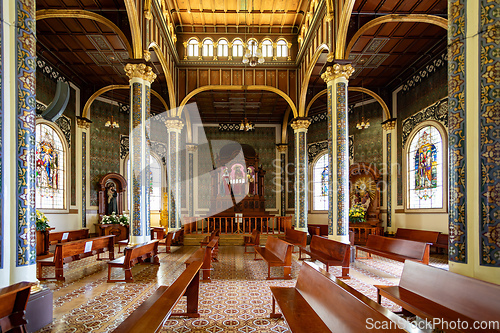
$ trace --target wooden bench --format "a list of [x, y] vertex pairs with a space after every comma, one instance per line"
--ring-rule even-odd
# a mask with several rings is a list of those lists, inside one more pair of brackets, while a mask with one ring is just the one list
[[309, 235], [313, 236], [314, 235], [320, 236], [320, 234], [321, 228], [318, 226], [309, 226], [308, 224], [308, 231]]
[[[53, 257], [37, 260], [37, 278], [40, 280], [56, 279], [63, 282], [65, 279], [63, 275], [63, 264], [97, 254], [98, 256], [97, 260], [101, 260], [98, 254], [108, 251], [110, 260], [114, 260], [114, 235], [109, 235], [93, 238], [91, 238], [56, 244], [55, 252]], [[55, 266], [55, 277], [42, 277], [42, 269], [46, 266]]]
[[252, 247], [256, 246], [260, 246], [260, 236], [261, 232], [259, 230], [255, 229], [252, 232], [251, 236], [245, 236], [244, 239], [244, 244], [245, 248], [244, 253], [254, 253], [252, 252], [248, 252], [247, 249], [248, 246], [252, 246]]
[[[170, 287], [161, 286], [124, 321], [113, 331], [116, 333], [151, 333], [160, 331], [165, 321], [171, 316], [186, 316], [196, 318], [200, 316], [198, 309], [199, 287], [199, 271], [202, 266], [202, 261], [195, 261], [189, 265], [186, 269], [174, 282]], [[187, 297], [187, 311], [184, 313], [171, 313], [183, 295]]]
[[202, 272], [202, 281], [207, 282], [211, 282], [211, 276], [210, 278], [211, 273], [212, 265], [213, 258], [212, 258], [214, 250], [218, 244], [219, 237], [214, 237], [206, 246], [205, 248], [201, 248], [191, 255], [189, 259], [185, 263], [186, 267], [190, 264], [195, 261], [202, 261], [203, 263], [201, 270]]
[[[145, 262], [145, 260], [149, 260], [153, 264], [159, 265], [160, 264], [158, 256], [158, 240], [153, 240], [148, 242], [140, 244], [130, 247], [126, 247], [124, 251], [124, 256], [110, 261], [108, 263], [108, 278], [107, 282], [133, 282], [133, 278], [132, 274], [131, 269], [134, 265], [140, 262]], [[111, 278], [111, 272], [112, 268], [123, 268], [125, 273], [125, 279], [113, 280]]]
[[[434, 318], [450, 323], [460, 321], [468, 323], [469, 331], [480, 331], [472, 329], [475, 321], [487, 322], [495, 321], [497, 325], [500, 318], [500, 285], [489, 283], [458, 274], [408, 260], [405, 263], [400, 281], [398, 286], [375, 286], [378, 290], [377, 300], [379, 304], [382, 296], [400, 305], [406, 310], [423, 319], [432, 322]], [[500, 332], [498, 325], [495, 329], [481, 330], [481, 332]], [[444, 325], [438, 325], [439, 328], [444, 329]]]
[[[297, 333], [314, 333], [335, 332], [348, 333], [369, 332], [367, 325], [370, 321], [381, 323], [387, 323], [392, 322], [394, 329], [388, 329], [383, 332], [404, 332], [398, 328], [397, 323], [401, 323], [401, 319], [393, 313], [364, 296], [338, 279], [333, 278], [330, 274], [312, 266], [308, 263], [303, 263], [295, 287], [270, 287], [273, 297], [271, 318], [278, 318], [283, 316], [292, 332]], [[276, 313], [276, 302], [280, 308], [282, 314]]]
[[20, 282], [0, 289], [0, 332], [27, 332], [25, 313], [26, 307], [30, 294], [32, 283], [28, 282]]
[[342, 274], [341, 278], [349, 279], [350, 253], [350, 244], [346, 244], [320, 236], [313, 235], [311, 241], [309, 248], [304, 247], [300, 249], [299, 260], [305, 259], [307, 258], [302, 258], [302, 253], [309, 255], [310, 259], [317, 260], [326, 265], [326, 271], [328, 272], [330, 266], [342, 266]]
[[89, 238], [89, 230], [87, 229], [78, 229], [80, 230], [75, 230], [56, 232], [50, 232], [49, 235], [49, 242], [51, 245], [63, 242], [73, 241], [76, 240]]
[[283, 240], [295, 246], [299, 246], [299, 249], [307, 246], [307, 232], [300, 231], [292, 229], [286, 229], [284, 238], [280, 238]]
[[181, 229], [176, 231], [175, 230], [172, 241], [172, 245], [179, 246], [183, 245], [184, 235], [184, 229]]
[[158, 238], [159, 242], [158, 246], [165, 246], [166, 253], [171, 253], [171, 248], [173, 237], [175, 233], [175, 232], [172, 231], [165, 233], [165, 229], [162, 227], [152, 227], [151, 230], [151, 236], [153, 240]]
[[440, 233], [438, 237], [437, 242], [430, 246], [432, 247], [430, 248], [435, 247], [436, 249], [436, 252], [440, 252], [437, 249], [439, 249], [443, 250], [442, 252], [447, 254], [448, 252], [448, 248], [449, 238], [448, 234], [444, 234]]
[[398, 228], [395, 237], [401, 239], [406, 239], [421, 242], [433, 244], [437, 242], [440, 232], [423, 230], [409, 229], [402, 228]]
[[220, 231], [218, 228], [217, 230], [213, 231], [210, 236], [206, 236], [200, 243], [200, 247], [203, 247], [208, 245], [213, 239], [217, 239], [217, 241], [214, 246], [212, 252], [212, 261], [218, 262], [219, 243], [219, 239]]
[[[366, 246], [356, 246], [356, 258], [361, 259], [371, 258], [371, 254], [373, 254], [401, 262], [405, 262], [405, 260], [413, 260], [422, 262], [425, 264], [429, 264], [430, 244], [426, 243], [402, 239], [392, 238], [374, 235], [369, 235]], [[357, 256], [359, 250], [363, 251], [368, 253], [368, 257], [361, 258]]]
[[284, 279], [291, 279], [291, 271], [292, 255], [293, 245], [286, 242], [275, 237], [270, 236], [267, 239], [265, 247], [255, 247], [255, 255], [254, 260], [261, 260], [256, 257], [258, 253], [268, 264], [268, 280], [276, 279], [278, 278], [271, 278], [270, 273], [271, 267], [284, 267]]

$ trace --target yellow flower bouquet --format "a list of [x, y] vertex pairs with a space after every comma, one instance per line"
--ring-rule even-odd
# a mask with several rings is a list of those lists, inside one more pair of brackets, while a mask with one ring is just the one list
[[366, 222], [366, 212], [362, 206], [358, 204], [355, 204], [350, 208], [349, 213], [349, 221], [352, 223], [359, 223]]

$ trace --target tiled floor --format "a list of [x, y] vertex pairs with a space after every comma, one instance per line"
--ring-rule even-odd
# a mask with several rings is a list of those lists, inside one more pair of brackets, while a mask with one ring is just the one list
[[[144, 264], [136, 265], [133, 269], [134, 283], [107, 283], [107, 268], [106, 261], [96, 261], [94, 256], [65, 265], [66, 282], [48, 282], [42, 283], [54, 291], [54, 321], [39, 332], [110, 332], [117, 326], [161, 285], [170, 285], [181, 273], [185, 267], [184, 262], [198, 247], [174, 247], [171, 254], [160, 253], [160, 266]], [[280, 319], [270, 319], [271, 305], [271, 295], [268, 286], [295, 286], [295, 280], [286, 281], [282, 280], [266, 281], [267, 267], [265, 261], [253, 261], [253, 254], [243, 254], [243, 247], [220, 247], [219, 262], [213, 264], [212, 283], [201, 283], [199, 305], [201, 317], [196, 319], [180, 318], [170, 318], [163, 327], [163, 332], [288, 332], [286, 323]], [[377, 257], [372, 260], [357, 260], [351, 267], [351, 279], [346, 282], [372, 299], [376, 298], [376, 290], [372, 284], [394, 285], [398, 283], [404, 264]], [[294, 255], [292, 270], [292, 277], [296, 280], [301, 264]], [[447, 262], [445, 258], [433, 258], [432, 265], [447, 269]], [[384, 300], [382, 304], [392, 310], [400, 310], [394, 303]], [[272, 274], [282, 274], [282, 269], [273, 267]], [[334, 266], [329, 272], [340, 275], [340, 270]], [[121, 269], [116, 269], [113, 274], [123, 276]], [[181, 311], [185, 305], [182, 300], [178, 306]], [[53, 274], [46, 267], [44, 273]]]

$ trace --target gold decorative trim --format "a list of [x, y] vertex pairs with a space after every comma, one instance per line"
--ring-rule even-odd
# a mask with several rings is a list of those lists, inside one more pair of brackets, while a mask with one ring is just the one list
[[263, 90], [273, 92], [284, 98], [287, 102], [292, 110], [294, 117], [297, 117], [298, 113], [295, 105], [289, 96], [284, 92], [276, 88], [270, 86], [258, 85], [252, 85], [248, 86], [244, 85], [209, 85], [205, 86], [199, 87], [189, 93], [182, 101], [179, 106], [177, 110], [177, 116], [181, 117], [184, 107], [191, 98], [197, 94], [205, 91], [212, 90], [252, 90], [250, 91]]
[[144, 53], [144, 60], [148, 62], [151, 60], [151, 54], [148, 50], [144, 50], [143, 55]]
[[87, 130], [90, 128], [90, 122], [83, 118], [77, 118], [77, 126], [82, 129]]
[[54, 18], [64, 18], [87, 19], [92, 20], [104, 24], [110, 28], [118, 35], [125, 45], [130, 58], [134, 58], [134, 53], [128, 39], [118, 26], [108, 19], [96, 13], [85, 10], [69, 10], [45, 9], [36, 11], [36, 19], [39, 20]]
[[344, 2], [338, 25], [338, 33], [337, 31], [335, 50], [336, 59], [344, 59], [344, 53], [348, 30], [352, 12], [356, 0], [348, 0]]
[[396, 120], [390, 120], [382, 124], [382, 126], [383, 130], [389, 131], [390, 130], [394, 130], [396, 126]]
[[448, 29], [448, 20], [437, 16], [424, 14], [415, 14], [405, 15], [392, 14], [379, 17], [370, 21], [361, 27], [355, 34], [350, 41], [345, 51], [343, 58], [337, 58], [340, 59], [347, 59], [349, 55], [352, 48], [361, 35], [368, 30], [376, 26], [384, 23], [395, 22], [418, 22], [432, 24], [439, 26], [446, 30]]
[[175, 92], [174, 85], [171, 73], [169, 69], [167, 61], [165, 57], [158, 44], [154, 42], [150, 42], [149, 48], [153, 48], [154, 51], [159, 60], [165, 75], [166, 82], [170, 105], [170, 110], [174, 110], [176, 107], [176, 97]]
[[181, 131], [184, 126], [184, 122], [182, 119], [176, 118], [169, 118], [164, 121], [164, 122], [167, 129], [177, 130]]
[[294, 119], [291, 123], [291, 127], [292, 127], [294, 131], [307, 130], [311, 122], [309, 119], [303, 118], [296, 118], [298, 119]]
[[342, 77], [346, 78], [348, 80], [350, 76], [354, 73], [354, 69], [351, 64], [341, 65], [337, 63], [332, 66], [327, 67], [326, 72], [324, 72], [321, 76], [322, 79], [327, 83], [332, 80]]
[[391, 114], [388, 107], [384, 101], [379, 95], [372, 91], [366, 88], [360, 87], [349, 86], [347, 91], [353, 91], [365, 93], [373, 97], [381, 106], [385, 115], [386, 120], [387, 119], [391, 119]]
[[[310, 61], [308, 65], [308, 68], [306, 72], [302, 81], [300, 92], [299, 106], [299, 110], [298, 117], [305, 117], [305, 111], [307, 95], [308, 87], [311, 75], [319, 58], [324, 50], [330, 50], [326, 44], [323, 44], [318, 47]], [[298, 116], [294, 114], [295, 118]]]
[[288, 107], [285, 112], [285, 114], [283, 118], [282, 129], [282, 136], [281, 141], [282, 143], [286, 143], [287, 141], [287, 136], [288, 130], [287, 132], [288, 121], [290, 114], [291, 109]]
[[125, 5], [130, 26], [131, 31], [134, 56], [133, 58], [138, 59], [142, 59], [142, 51], [143, 53], [141, 30], [139, 21], [139, 17], [137, 9], [135, 5], [135, 0], [124, 0]]
[[128, 63], [124, 68], [126, 74], [129, 78], [130, 79], [134, 78], [138, 78], [149, 81], [151, 84], [156, 78], [156, 74], [152, 72], [152, 68], [143, 64], [132, 64]]
[[305, 115], [307, 118], [308, 114], [308, 113], [314, 102], [320, 97], [326, 94], [327, 94], [327, 89], [325, 89], [321, 91], [314, 96], [309, 103], [306, 108]]
[[277, 144], [276, 147], [278, 151], [280, 154], [285, 153], [286, 153], [288, 149], [288, 145], [283, 143], [281, 144]]

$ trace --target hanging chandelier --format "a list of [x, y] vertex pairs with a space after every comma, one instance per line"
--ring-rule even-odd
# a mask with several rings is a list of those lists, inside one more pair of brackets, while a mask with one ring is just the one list
[[255, 125], [253, 123], [249, 122], [247, 118], [245, 117], [242, 121], [239, 128], [241, 132], [242, 131], [250, 131], [254, 129], [255, 127]]
[[[248, 64], [252, 67], [254, 67], [258, 64], [262, 64], [265, 60], [263, 56], [262, 50], [255, 39], [253, 39], [253, 28], [252, 30], [252, 38], [247, 42], [246, 49], [244, 53], [242, 61], [244, 64]], [[254, 24], [253, 5], [253, 1], [252, 4], [252, 25], [248, 27], [252, 29]], [[246, 29], [245, 31], [245, 40], [246, 38]], [[247, 5], [248, 7], [248, 0]]]
[[360, 130], [369, 128], [370, 127], [370, 123], [368, 118], [365, 122], [365, 120], [363, 116], [360, 123], [358, 120], [356, 127], [356, 128]]
[[113, 129], [115, 128], [119, 128], [120, 127], [118, 123], [115, 120], [114, 122], [113, 116], [111, 116], [111, 120], [109, 120], [105, 123], [105, 127], [109, 127]]

